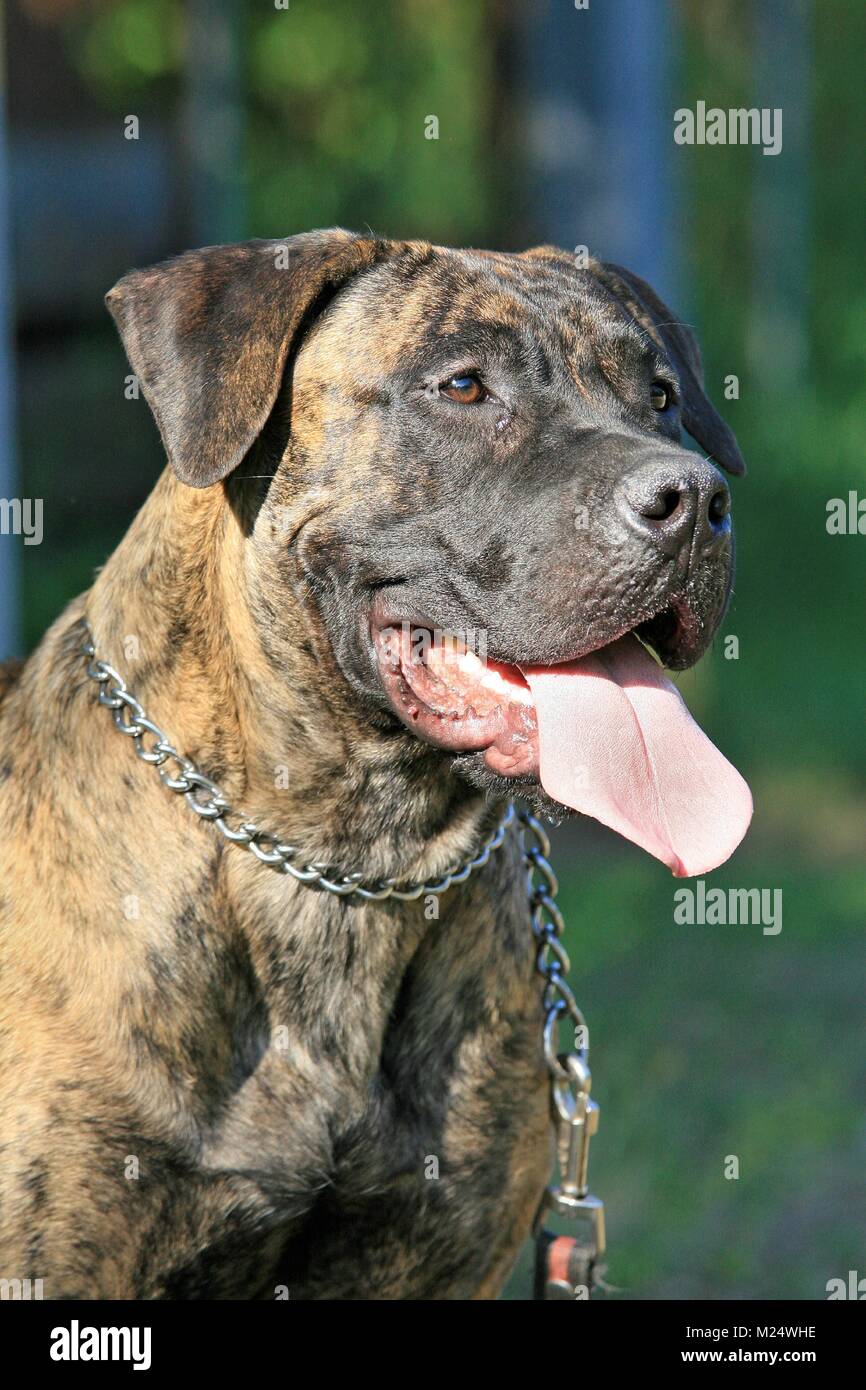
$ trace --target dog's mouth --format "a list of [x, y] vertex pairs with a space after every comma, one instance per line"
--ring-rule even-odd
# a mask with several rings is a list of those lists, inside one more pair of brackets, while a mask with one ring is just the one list
[[536, 779], [554, 801], [595, 818], [661, 859], [677, 877], [705, 873], [727, 860], [746, 832], [752, 813], [751, 795], [745, 782], [695, 723], [679, 693], [648, 647], [673, 664], [687, 664], [689, 613], [670, 608], [569, 661], [549, 666], [494, 659], [453, 634], [406, 621], [373, 626], [372, 634], [382, 683], [394, 711], [418, 737], [450, 753], [478, 753], [492, 773], [505, 778]]

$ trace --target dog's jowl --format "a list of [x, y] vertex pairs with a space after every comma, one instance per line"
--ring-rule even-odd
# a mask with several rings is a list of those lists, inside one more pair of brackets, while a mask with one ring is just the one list
[[[516, 795], [547, 815], [590, 814], [643, 847], [679, 876], [705, 873], [733, 852], [751, 813], [746, 785], [694, 723], [661, 666], [687, 668], [704, 653], [726, 609], [733, 561], [727, 473], [744, 468], [733, 437], [704, 394], [696, 341], [646, 284], [622, 269], [542, 248], [516, 256], [325, 233], [197, 251], [121, 279], [107, 301], [162, 437], [170, 466], [89, 591], [69, 605], [27, 662], [0, 680], [0, 1143], [0, 1277], [42, 1281], [45, 1298], [456, 1298], [496, 1296], [532, 1223], [553, 1156], [539, 991], [519, 846], [513, 828], [485, 865], [436, 899], [381, 896], [375, 886], [425, 883], [474, 857]], [[241, 844], [246, 819], [314, 870], [297, 878]], [[316, 873], [374, 886], [369, 895], [326, 891]]]

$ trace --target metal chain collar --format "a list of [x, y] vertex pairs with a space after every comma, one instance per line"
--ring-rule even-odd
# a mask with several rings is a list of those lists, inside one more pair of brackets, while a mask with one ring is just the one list
[[86, 675], [101, 685], [98, 702], [112, 710], [116, 729], [132, 738], [135, 752], [142, 761], [157, 766], [162, 783], [170, 790], [183, 795], [193, 813], [211, 822], [226, 840], [252, 852], [260, 862], [307, 885], [341, 897], [356, 895], [364, 900], [378, 901], [393, 898], [407, 902], [426, 895], [440, 895], [453, 885], [465, 882], [470, 874], [487, 863], [491, 854], [502, 845], [507, 830], [515, 818], [515, 809], [510, 803], [500, 822], [475, 856], [430, 881], [401, 883], [392, 877], [365, 883], [362, 872], [330, 878], [327, 865], [319, 863], [294, 863], [299, 849], [260, 828], [241, 812], [234, 810], [217, 785], [175, 748], [163, 731], [148, 716], [114, 667], [96, 657], [95, 648], [88, 629], [82, 651], [87, 658]]
[[[299, 849], [262, 829], [232, 807], [217, 785], [176, 749], [162, 729], [151, 720], [114, 667], [98, 658], [87, 623], [82, 619], [87, 676], [99, 684], [98, 703], [112, 710], [115, 728], [132, 739], [135, 753], [144, 762], [155, 766], [165, 787], [183, 796], [194, 814], [211, 822], [226, 840], [252, 852], [260, 862], [309, 886], [342, 897], [354, 895], [366, 900], [415, 900], [427, 894], [438, 895], [467, 880], [503, 844], [508, 828], [519, 819], [533, 934], [538, 946], [535, 968], [545, 981], [543, 1039], [544, 1055], [550, 1079], [552, 1118], [556, 1127], [559, 1180], [547, 1189], [536, 1222], [539, 1258], [545, 1263], [541, 1278], [536, 1279], [537, 1298], [573, 1298], [594, 1285], [594, 1268], [605, 1247], [603, 1203], [588, 1193], [587, 1175], [590, 1139], [598, 1128], [599, 1108], [590, 1098], [591, 1078], [588, 1062], [588, 1029], [566, 978], [571, 964], [562, 942], [564, 920], [555, 900], [559, 885], [549, 861], [550, 840], [536, 817], [509, 804], [501, 820], [475, 856], [431, 881], [402, 883], [390, 877], [365, 884], [362, 872], [332, 878], [322, 863], [294, 863]], [[549, 1253], [559, 1242], [541, 1229], [545, 1216], [550, 1213], [590, 1223], [584, 1240], [568, 1239], [568, 1259], [550, 1260]], [[574, 1051], [559, 1051], [559, 1027], [567, 1019], [574, 1025]]]

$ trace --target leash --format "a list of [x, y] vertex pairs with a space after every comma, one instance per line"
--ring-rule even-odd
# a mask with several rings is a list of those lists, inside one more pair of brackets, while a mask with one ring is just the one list
[[[521, 839], [526, 867], [532, 931], [538, 945], [536, 968], [545, 980], [543, 1046], [550, 1082], [552, 1120], [557, 1131], [557, 1174], [545, 1192], [534, 1225], [536, 1251], [534, 1299], [588, 1299], [594, 1287], [604, 1288], [598, 1266], [605, 1249], [604, 1203], [588, 1191], [589, 1142], [598, 1129], [600, 1113], [597, 1103], [590, 1098], [589, 1039], [587, 1025], [566, 978], [571, 964], [562, 942], [565, 924], [556, 902], [558, 883], [549, 861], [550, 841], [536, 817], [521, 810]], [[557, 1236], [543, 1228], [545, 1220], [552, 1214], [577, 1223], [581, 1231], [579, 1236]], [[574, 1051], [559, 1050], [559, 1027], [568, 1019], [574, 1027]], [[525, 844], [528, 831], [535, 844]]]
[[[556, 1132], [557, 1171], [540, 1204], [533, 1230], [536, 1246], [534, 1293], [535, 1299], [586, 1299], [594, 1287], [604, 1288], [597, 1265], [605, 1250], [604, 1206], [588, 1189], [589, 1141], [598, 1128], [599, 1107], [591, 1098], [588, 1028], [567, 980], [571, 965], [562, 941], [566, 924], [555, 901], [559, 885], [549, 861], [551, 842], [537, 818], [509, 803], [498, 824], [476, 855], [431, 881], [402, 883], [392, 877], [366, 882], [362, 873], [338, 876], [321, 863], [295, 863], [299, 849], [257, 826], [229, 803], [215, 783], [174, 747], [165, 733], [149, 717], [114, 666], [98, 658], [86, 620], [82, 619], [87, 676], [99, 685], [98, 702], [112, 711], [115, 728], [131, 739], [137, 757], [156, 768], [165, 787], [182, 796], [196, 816], [211, 822], [226, 840], [252, 852], [261, 863], [304, 884], [341, 897], [355, 895], [368, 901], [415, 900], [427, 894], [440, 895], [465, 880], [503, 844], [508, 827], [519, 821], [533, 936], [537, 944], [536, 970], [544, 978], [542, 1047], [550, 1081], [551, 1113]], [[558, 1236], [544, 1229], [544, 1221], [552, 1214], [580, 1224], [579, 1236]], [[574, 1050], [560, 1050], [559, 1029], [568, 1020], [574, 1027]]]

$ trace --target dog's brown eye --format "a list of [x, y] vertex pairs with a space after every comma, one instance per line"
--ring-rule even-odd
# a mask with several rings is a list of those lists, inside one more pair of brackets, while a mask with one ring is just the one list
[[657, 411], [662, 411], [666, 409], [671, 400], [671, 393], [668, 387], [660, 382], [656, 381], [651, 384], [650, 391], [650, 402], [653, 409]]
[[487, 394], [485, 388], [479, 378], [473, 374], [463, 374], [454, 376], [440, 386], [440, 393], [453, 401], [463, 404], [474, 404], [483, 401]]

